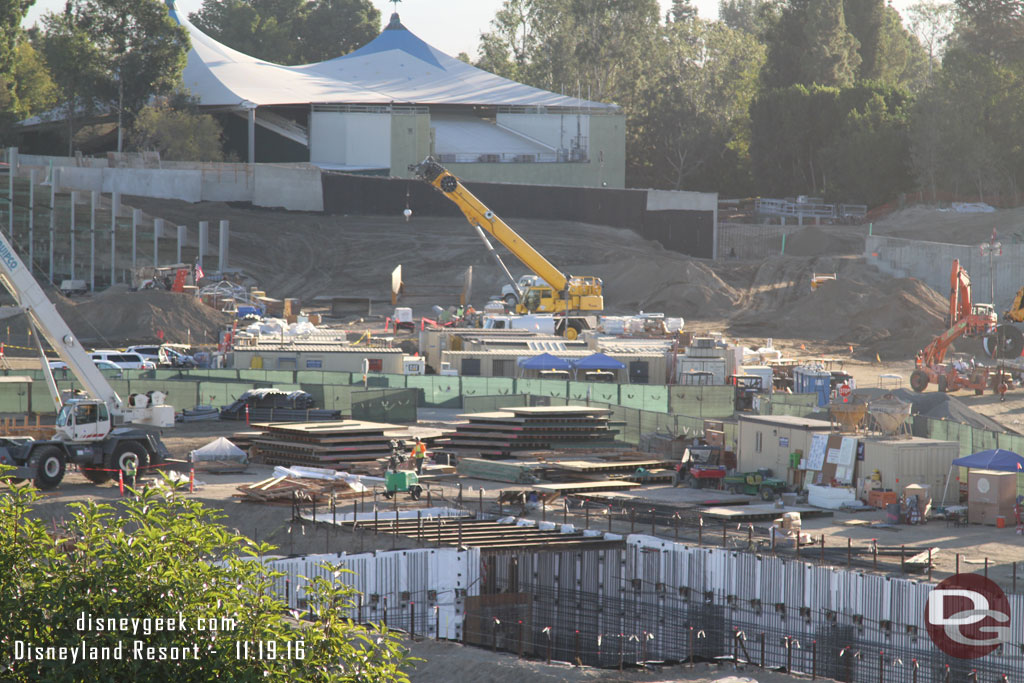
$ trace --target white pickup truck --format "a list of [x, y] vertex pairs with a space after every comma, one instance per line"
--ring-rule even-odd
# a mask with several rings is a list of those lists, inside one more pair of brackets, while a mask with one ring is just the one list
[[[531, 274], [521, 275], [517, 282], [520, 291], [525, 291], [532, 287], [539, 286], [550, 286], [543, 280], [539, 276]], [[515, 288], [511, 284], [503, 285], [501, 293], [502, 300], [508, 305], [514, 307], [518, 301]]]

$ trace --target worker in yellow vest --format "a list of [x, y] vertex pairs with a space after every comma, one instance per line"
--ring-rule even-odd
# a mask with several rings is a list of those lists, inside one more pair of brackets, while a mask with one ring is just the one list
[[415, 442], [413, 446], [412, 453], [415, 461], [417, 475], [422, 475], [423, 466], [426, 456], [426, 445], [421, 441], [419, 437], [415, 437]]

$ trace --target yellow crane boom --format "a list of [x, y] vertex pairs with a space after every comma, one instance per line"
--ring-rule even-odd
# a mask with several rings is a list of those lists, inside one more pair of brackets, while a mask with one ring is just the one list
[[466, 188], [458, 177], [451, 173], [431, 157], [427, 157], [423, 162], [408, 167], [420, 179], [425, 180], [458, 207], [471, 225], [487, 232], [510, 251], [532, 272], [550, 286], [531, 287], [524, 295], [517, 308], [517, 312], [551, 312], [567, 314], [576, 311], [598, 312], [603, 310], [602, 284], [600, 278], [573, 276], [563, 273]]

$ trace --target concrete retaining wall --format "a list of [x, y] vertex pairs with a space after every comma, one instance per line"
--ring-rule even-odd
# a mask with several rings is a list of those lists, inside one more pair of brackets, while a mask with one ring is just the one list
[[256, 206], [271, 207], [281, 207], [289, 210], [322, 212], [324, 208], [320, 168], [304, 164], [287, 165], [255, 164], [255, 185], [252, 201]]
[[[957, 258], [970, 275], [974, 300], [987, 303], [991, 297], [990, 261], [977, 245], [960, 245], [910, 240], [876, 236], [866, 238], [865, 255], [867, 261], [887, 273], [897, 277], [914, 277], [926, 283], [945, 297], [949, 292], [952, 260]], [[995, 307], [998, 315], [1010, 306], [1016, 293], [1024, 283], [1024, 245], [1004, 243], [1001, 254], [991, 260], [995, 289]]]
[[252, 164], [196, 162], [161, 162], [161, 168], [110, 168], [106, 159], [19, 155], [19, 174], [27, 177], [31, 168], [42, 169], [42, 175], [37, 176], [41, 181], [51, 167], [61, 169], [60, 185], [66, 190], [97, 191], [107, 193], [117, 191], [123, 194], [197, 202], [202, 201], [248, 201], [257, 206], [280, 207], [290, 210], [323, 211], [323, 194], [320, 168], [307, 164]]

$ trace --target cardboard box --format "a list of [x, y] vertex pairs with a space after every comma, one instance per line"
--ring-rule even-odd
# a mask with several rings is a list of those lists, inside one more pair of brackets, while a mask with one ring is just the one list
[[968, 502], [968, 522], [971, 524], [980, 524], [984, 525], [995, 526], [998, 517], [1004, 517], [1009, 520], [1014, 519], [1013, 506], [1012, 504], [1008, 506], [989, 503]]
[[868, 495], [868, 505], [875, 507], [884, 509], [890, 503], [895, 503], [899, 502], [899, 493], [889, 490], [871, 490]]
[[968, 473], [968, 502], [1003, 505], [1008, 503], [1011, 507], [1016, 497], [1017, 472], [1000, 472], [984, 470], [972, 470]]

